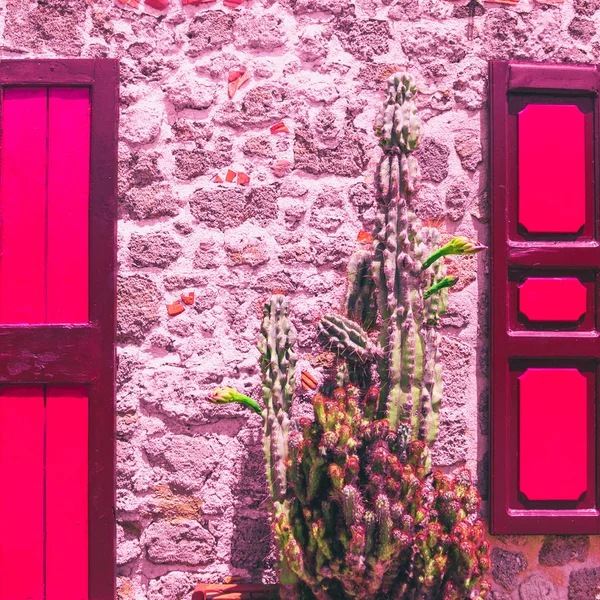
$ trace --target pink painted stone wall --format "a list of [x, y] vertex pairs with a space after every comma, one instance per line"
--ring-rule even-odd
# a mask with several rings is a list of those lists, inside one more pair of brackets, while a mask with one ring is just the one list
[[[272, 582], [274, 575], [264, 503], [265, 490], [259, 418], [235, 407], [215, 408], [202, 401], [208, 390], [226, 383], [259, 397], [256, 341], [261, 301], [275, 288], [290, 294], [299, 340], [300, 368], [321, 372], [313, 328], [321, 313], [340, 308], [346, 287], [345, 266], [360, 230], [373, 223], [373, 172], [380, 155], [371, 127], [383, 97], [383, 79], [397, 68], [409, 68], [418, 78], [425, 138], [419, 153], [424, 179], [418, 205], [422, 218], [442, 221], [447, 234], [462, 234], [488, 241], [487, 107], [487, 59], [595, 62], [600, 46], [597, 30], [600, 0], [575, 0], [551, 7], [524, 0], [514, 7], [431, 0], [248, 0], [234, 11], [217, 2], [183, 8], [177, 0], [164, 12], [141, 6], [137, 11], [110, 0], [5, 0], [0, 3], [0, 57], [118, 57], [121, 63], [118, 379], [118, 585], [121, 600], [171, 600], [188, 598], [195, 582], [219, 582], [228, 574]], [[488, 434], [487, 411], [488, 268], [486, 254], [454, 260], [462, 281], [453, 291], [442, 331], [446, 391], [435, 463], [448, 470], [466, 463], [478, 476], [482, 496], [487, 497]], [[593, 600], [600, 578], [600, 543], [596, 537], [493, 537], [495, 600]], [[198, 300], [181, 315], [169, 318], [164, 305], [193, 289]], [[230, 101], [227, 91], [228, 70], [249, 69], [251, 77]], [[250, 175], [249, 185], [211, 183], [216, 173], [224, 179], [227, 168]], [[291, 133], [270, 135], [269, 127], [283, 119]]]

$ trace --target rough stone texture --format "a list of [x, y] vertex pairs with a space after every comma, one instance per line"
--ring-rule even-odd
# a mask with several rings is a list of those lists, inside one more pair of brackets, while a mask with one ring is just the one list
[[445, 199], [447, 214], [452, 221], [458, 221], [463, 217], [470, 199], [470, 194], [469, 185], [465, 182], [461, 182], [457, 184], [454, 184], [449, 188]]
[[150, 330], [158, 321], [158, 305], [161, 299], [157, 286], [150, 278], [142, 275], [123, 275], [118, 278], [117, 297], [118, 318], [117, 323], [117, 338], [119, 342], [139, 343]]
[[560, 566], [565, 565], [569, 562], [576, 560], [584, 563], [588, 556], [590, 541], [588, 536], [545, 536], [539, 555], [539, 563], [545, 566]]
[[568, 600], [587, 600], [595, 598], [600, 591], [600, 568], [583, 568], [571, 572], [568, 585]]
[[574, 39], [579, 40], [584, 43], [588, 43], [595, 34], [596, 32], [596, 28], [592, 20], [579, 17], [575, 17], [571, 22], [568, 28], [569, 33]]
[[145, 544], [149, 560], [154, 563], [163, 564], [208, 565], [214, 558], [215, 538], [196, 521], [184, 521], [179, 523], [167, 523], [159, 522], [150, 524], [145, 532]]
[[162, 89], [165, 92], [168, 99], [178, 111], [187, 108], [196, 109], [206, 109], [211, 106], [214, 100], [216, 91], [216, 87], [208, 82], [199, 80], [197, 75], [189, 71], [169, 79], [163, 84]]
[[556, 590], [553, 584], [545, 578], [539, 574], [534, 574], [519, 585], [519, 596], [520, 600], [559, 600]]
[[528, 565], [523, 553], [521, 552], [514, 552], [495, 547], [491, 553], [491, 573], [496, 582], [502, 585], [506, 590], [510, 591], [516, 588], [518, 583], [518, 574], [526, 569]]
[[[213, 407], [202, 400], [217, 385], [232, 385], [260, 400], [256, 342], [262, 300], [277, 288], [291, 297], [300, 361], [319, 354], [313, 326], [323, 313], [340, 308], [347, 286], [345, 268], [361, 228], [371, 232], [375, 217], [373, 175], [381, 154], [371, 128], [384, 94], [385, 79], [406, 66], [417, 78], [425, 138], [418, 154], [424, 181], [414, 206], [422, 218], [441, 227], [445, 237], [462, 233], [487, 243], [489, 215], [487, 120], [488, 59], [597, 63], [597, 20], [600, 0], [576, 0], [548, 7], [532, 0], [520, 0], [516, 6], [436, 0], [253, 0], [232, 11], [221, 2], [183, 7], [173, 0], [167, 10], [132, 9], [116, 0], [8, 0], [0, 3], [0, 58], [39, 57], [119, 57], [121, 106], [119, 158], [118, 348], [118, 587], [120, 600], [187, 600], [197, 581], [218, 582], [230, 574], [258, 581], [274, 580], [273, 555], [268, 542], [260, 420], [237, 407]], [[477, 476], [480, 493], [487, 496], [488, 461], [488, 255], [449, 260], [449, 269], [462, 277], [450, 294], [450, 308], [443, 320], [444, 399], [434, 461], [448, 471], [465, 463]], [[593, 600], [599, 580], [599, 546], [583, 537], [488, 537], [494, 549], [495, 600]], [[177, 317], [168, 317], [165, 305], [194, 290], [197, 301]], [[227, 86], [229, 71], [249, 70], [250, 77], [230, 99]], [[249, 185], [212, 182], [217, 174], [224, 180], [228, 169], [249, 175]], [[273, 135], [268, 128], [283, 120], [291, 133]], [[310, 367], [322, 376], [321, 364]]]
[[477, 167], [482, 161], [482, 153], [480, 137], [478, 133], [473, 131], [461, 131], [455, 138], [455, 148], [464, 169], [468, 171], [475, 171]]
[[230, 43], [233, 39], [233, 32], [234, 16], [230, 13], [227, 14], [221, 11], [210, 10], [200, 12], [193, 20], [190, 24], [186, 35], [190, 40], [187, 52], [190, 57], [195, 57], [208, 50], [218, 50], [224, 45]]
[[252, 189], [249, 193], [241, 189], [228, 189], [224, 186], [217, 190], [197, 190], [190, 198], [190, 207], [192, 215], [199, 221], [222, 230], [238, 226], [251, 217], [264, 225], [274, 219], [277, 209], [276, 199], [277, 195], [277, 188], [273, 186]]
[[122, 201], [124, 207], [131, 218], [141, 220], [162, 217], [176, 216], [179, 212], [180, 208], [180, 204], [173, 192], [171, 186], [166, 184], [162, 185], [153, 185], [146, 187], [137, 187], [131, 188]]
[[438, 183], [442, 182], [448, 175], [449, 169], [449, 160], [450, 151], [448, 147], [429, 137], [423, 140], [421, 145], [415, 154], [420, 163], [422, 177], [424, 181], [432, 181]]
[[163, 268], [169, 265], [179, 257], [181, 253], [181, 246], [175, 240], [172, 235], [165, 231], [159, 231], [147, 234], [142, 234], [134, 233], [131, 237], [128, 247], [133, 264], [137, 267], [159, 267]]
[[161, 105], [149, 100], [142, 100], [134, 106], [127, 109], [121, 112], [120, 129], [121, 136], [124, 140], [133, 144], [147, 144], [154, 141], [160, 133], [161, 124], [164, 116], [164, 110]]

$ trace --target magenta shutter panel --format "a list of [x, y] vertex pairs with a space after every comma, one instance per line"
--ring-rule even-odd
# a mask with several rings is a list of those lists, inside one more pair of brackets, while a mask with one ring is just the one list
[[600, 533], [598, 402], [600, 342], [597, 301], [599, 296], [600, 234], [598, 227], [598, 133], [600, 76], [595, 66], [562, 65], [492, 61], [490, 67], [491, 269], [491, 531], [496, 534], [557, 534]]
[[0, 482], [0, 600], [103, 600], [115, 597], [115, 526], [114, 522], [115, 468], [115, 290], [116, 166], [118, 63], [113, 60], [0, 60]]

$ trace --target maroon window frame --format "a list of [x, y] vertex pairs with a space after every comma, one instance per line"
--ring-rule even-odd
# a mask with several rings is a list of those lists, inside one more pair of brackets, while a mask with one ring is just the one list
[[115, 469], [115, 413], [116, 265], [117, 162], [119, 62], [113, 59], [17, 59], [0, 61], [0, 93], [4, 86], [43, 86], [86, 87], [90, 89], [91, 111], [89, 241], [89, 323], [82, 325], [0, 325], [0, 383], [39, 384], [61, 383], [86, 384], [89, 391], [89, 599], [110, 600], [116, 598]]
[[[600, 239], [598, 189], [600, 162], [598, 158], [600, 77], [596, 66], [490, 61], [490, 70], [491, 272], [491, 369], [490, 427], [491, 443], [490, 501], [491, 532], [497, 534], [600, 534], [600, 413], [597, 404], [600, 393], [600, 331], [598, 313], [600, 294]], [[519, 225], [518, 206], [519, 200], [518, 115], [529, 104], [575, 104], [585, 117], [585, 139], [585, 191], [585, 225], [575, 234], [531, 235]], [[530, 500], [522, 494], [520, 486], [520, 414], [520, 377], [528, 369], [576, 369], [587, 382], [584, 411], [587, 418], [579, 430], [588, 432], [579, 464], [586, 464], [583, 474], [587, 488], [577, 500]], [[577, 279], [587, 291], [587, 298], [583, 303], [585, 314], [577, 321], [545, 325], [523, 319], [517, 307], [519, 288], [527, 278]], [[569, 411], [569, 400], [566, 396], [562, 410]], [[561, 127], [556, 123], [548, 123], [548, 127]], [[569, 144], [566, 130], [564, 144]]]

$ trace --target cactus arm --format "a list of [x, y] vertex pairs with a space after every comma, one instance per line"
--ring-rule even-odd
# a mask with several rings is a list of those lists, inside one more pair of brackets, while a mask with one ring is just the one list
[[341, 356], [346, 359], [354, 362], [365, 363], [375, 360], [379, 354], [377, 347], [372, 343], [367, 334], [359, 325], [350, 319], [344, 317], [332, 315], [326, 315], [321, 320], [318, 326], [319, 335], [324, 343], [333, 349]]
[[373, 259], [373, 251], [361, 250], [352, 255], [350, 259], [347, 271], [347, 275], [349, 284], [346, 301], [347, 311], [347, 316], [368, 331], [375, 325], [376, 319], [376, 305], [374, 301], [374, 297], [375, 287], [371, 275]]

